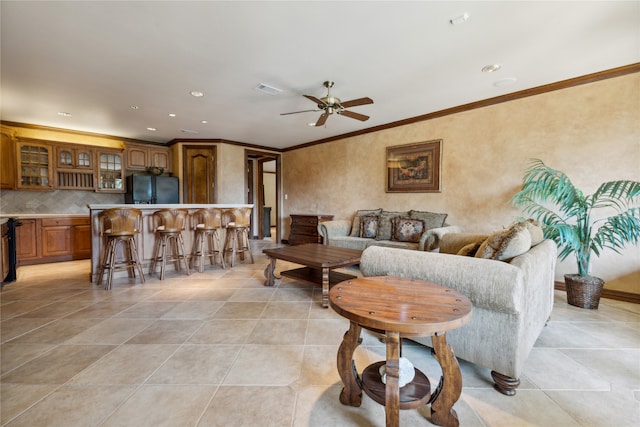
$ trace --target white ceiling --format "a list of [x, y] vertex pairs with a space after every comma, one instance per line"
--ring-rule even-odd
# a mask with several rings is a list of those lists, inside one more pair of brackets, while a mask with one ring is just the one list
[[[402, 2], [354, 1], [288, 2], [150, 1], [28, 2], [1, 1], [1, 119], [165, 143], [176, 138], [218, 138], [280, 149], [384, 124], [591, 73], [640, 62], [640, 1], [585, 1], [512, 2], [502, 1], [452, 1]], [[367, 96], [375, 103], [350, 109], [372, 117], [366, 123], [333, 114], [324, 127], [309, 127], [321, 114], [312, 112], [283, 116], [279, 113], [315, 108], [313, 103], [301, 95], [325, 96], [324, 80], [335, 80], [333, 94], [344, 101]], [[254, 90], [260, 82], [283, 90], [276, 96]], [[481, 67], [495, 63], [503, 65], [499, 71], [483, 74]], [[495, 81], [516, 77], [516, 83], [496, 88]], [[450, 20], [468, 13], [467, 23], [452, 25]], [[198, 99], [189, 94], [195, 89], [206, 94]], [[73, 114], [63, 118], [58, 112]]]

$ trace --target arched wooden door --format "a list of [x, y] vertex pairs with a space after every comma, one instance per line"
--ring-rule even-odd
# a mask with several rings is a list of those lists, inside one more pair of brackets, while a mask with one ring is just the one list
[[184, 203], [191, 204], [211, 204], [216, 203], [215, 190], [215, 147], [191, 146], [184, 146], [184, 186]]

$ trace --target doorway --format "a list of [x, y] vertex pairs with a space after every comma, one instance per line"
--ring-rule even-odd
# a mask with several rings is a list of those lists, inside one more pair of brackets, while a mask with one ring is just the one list
[[215, 176], [216, 148], [208, 146], [185, 146], [183, 150], [184, 156], [184, 187], [183, 191], [184, 195], [184, 203], [189, 204], [214, 204], [216, 199], [215, 194]]
[[280, 210], [281, 164], [281, 155], [273, 153], [245, 150], [246, 154], [248, 194], [248, 203], [255, 204], [252, 231], [252, 237], [262, 240], [267, 238], [277, 243], [281, 242], [279, 214]]

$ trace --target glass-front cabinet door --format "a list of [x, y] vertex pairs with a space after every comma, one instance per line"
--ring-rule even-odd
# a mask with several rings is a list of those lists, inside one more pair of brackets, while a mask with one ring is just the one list
[[116, 150], [100, 150], [98, 153], [98, 187], [97, 191], [106, 192], [125, 192], [124, 175], [125, 171], [123, 165], [123, 155], [122, 151]]
[[53, 189], [53, 181], [52, 176], [53, 172], [52, 163], [52, 147], [46, 144], [28, 141], [19, 141], [17, 145], [18, 180], [17, 187], [21, 189], [37, 189], [48, 190]]

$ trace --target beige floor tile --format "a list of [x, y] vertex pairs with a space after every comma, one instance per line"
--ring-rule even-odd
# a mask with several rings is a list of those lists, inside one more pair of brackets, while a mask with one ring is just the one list
[[181, 426], [195, 426], [211, 399], [218, 386], [180, 385], [167, 386], [163, 385], [143, 385], [119, 408], [100, 427], [113, 427], [120, 426], [127, 427], [134, 426], [138, 427]]
[[182, 302], [163, 315], [162, 315], [161, 319], [207, 319], [214, 315], [224, 302], [222, 301], [206, 301], [190, 300]]
[[258, 319], [261, 315], [266, 305], [266, 302], [234, 302], [228, 301], [211, 317], [215, 319]]
[[523, 371], [523, 375], [527, 377], [541, 389], [550, 390], [595, 390], [606, 391], [610, 390], [610, 381], [605, 377], [599, 375], [569, 357], [560, 350], [556, 349], [534, 348], [531, 353]]
[[193, 289], [191, 300], [203, 301], [207, 300], [214, 301], [227, 301], [234, 294], [235, 290], [234, 288], [221, 288], [220, 287], [216, 288]]
[[0, 355], [1, 369], [0, 374], [4, 374], [17, 367], [52, 349], [56, 345], [50, 344], [14, 344], [8, 343], [1, 346], [0, 351]]
[[288, 302], [272, 301], [267, 304], [261, 318], [266, 319], [302, 319], [306, 320], [309, 316], [311, 304], [310, 302]]
[[133, 305], [133, 302], [117, 301], [110, 299], [105, 301], [99, 301], [70, 314], [65, 317], [67, 319], [81, 318], [102, 319], [110, 318], [127, 309]]
[[257, 324], [258, 320], [247, 320], [219, 319], [206, 321], [191, 337], [187, 342], [191, 344], [241, 344], [245, 343]]
[[59, 385], [38, 385], [16, 384], [0, 384], [0, 423], [3, 425], [10, 420], [56, 389]]
[[68, 341], [69, 344], [122, 344], [132, 337], [136, 335], [154, 322], [154, 319], [132, 319], [110, 318], [99, 322], [92, 327], [77, 335]]
[[120, 403], [135, 389], [131, 386], [63, 386], [48, 396], [32, 408], [22, 414], [9, 425], [15, 427], [21, 426], [30, 427], [46, 427], [53, 426], [78, 427], [99, 426], [104, 418], [114, 411]]
[[240, 346], [230, 345], [183, 345], [147, 380], [147, 384], [220, 384], [229, 370], [240, 350]]
[[56, 321], [56, 319], [42, 319], [36, 318], [32, 319], [26, 318], [10, 318], [12, 319], [3, 320], [0, 324], [0, 338], [2, 342], [6, 342], [18, 337], [52, 322]]
[[85, 301], [58, 301], [60, 302], [53, 303], [28, 312], [20, 316], [24, 318], [57, 318], [66, 316], [90, 305], [92, 303]]
[[305, 343], [309, 345], [339, 345], [342, 341], [345, 333], [349, 328], [349, 321], [345, 319], [310, 319], [308, 325], [307, 337]]
[[616, 391], [608, 392], [586, 391], [550, 391], [546, 392], [552, 400], [558, 404], [583, 427], [598, 427], [602, 426], [633, 427], [640, 425], [640, 404], [631, 391]]
[[249, 386], [245, 387], [221, 386], [218, 390], [198, 425], [204, 427], [253, 426], [288, 427], [292, 425], [295, 397], [295, 393], [288, 387], [269, 387]]
[[113, 346], [99, 345], [63, 345], [55, 348], [45, 354], [34, 359], [9, 372], [1, 377], [2, 383], [29, 384], [63, 384], [75, 375], [113, 350]]
[[48, 323], [37, 329], [35, 329], [12, 340], [11, 343], [35, 343], [58, 344], [62, 344], [88, 329], [93, 325], [94, 321], [90, 319], [62, 319]]
[[229, 301], [253, 301], [264, 302], [269, 301], [272, 296], [274, 292], [273, 288], [261, 287], [263, 288], [244, 288], [235, 290], [234, 294], [229, 298]]
[[202, 325], [203, 320], [198, 320], [168, 319], [162, 320], [156, 321], [148, 327], [127, 341], [127, 344], [179, 344], [183, 343]]
[[70, 380], [68, 384], [83, 384], [87, 385], [94, 384], [103, 385], [126, 384], [141, 384], [157, 369], [178, 349], [178, 345], [142, 344], [125, 344], [117, 347], [97, 362], [77, 374]]
[[283, 287], [278, 287], [274, 293], [271, 301], [286, 301], [290, 302], [297, 301], [311, 301], [313, 292], [312, 288], [301, 285], [303, 286], [289, 288]]
[[227, 385], [271, 385], [282, 386], [290, 384], [299, 379], [304, 350], [304, 346], [300, 345], [244, 345], [223, 383]]
[[248, 344], [263, 344], [304, 345], [305, 341], [305, 336], [307, 329], [307, 320], [289, 319], [260, 319], [253, 331], [247, 340]]
[[7, 301], [3, 299], [0, 308], [0, 316], [2, 320], [3, 320], [23, 315], [27, 313], [48, 305], [53, 304], [51, 301], [43, 300], [13, 300]]
[[562, 353], [586, 368], [595, 375], [605, 379], [612, 384], [612, 388], [621, 387], [631, 390], [640, 390], [640, 349], [634, 349], [560, 349]]
[[180, 302], [172, 301], [168, 302], [162, 301], [150, 301], [146, 300], [137, 303], [120, 313], [114, 317], [120, 318], [135, 319], [158, 318], [165, 314], [177, 306]]

